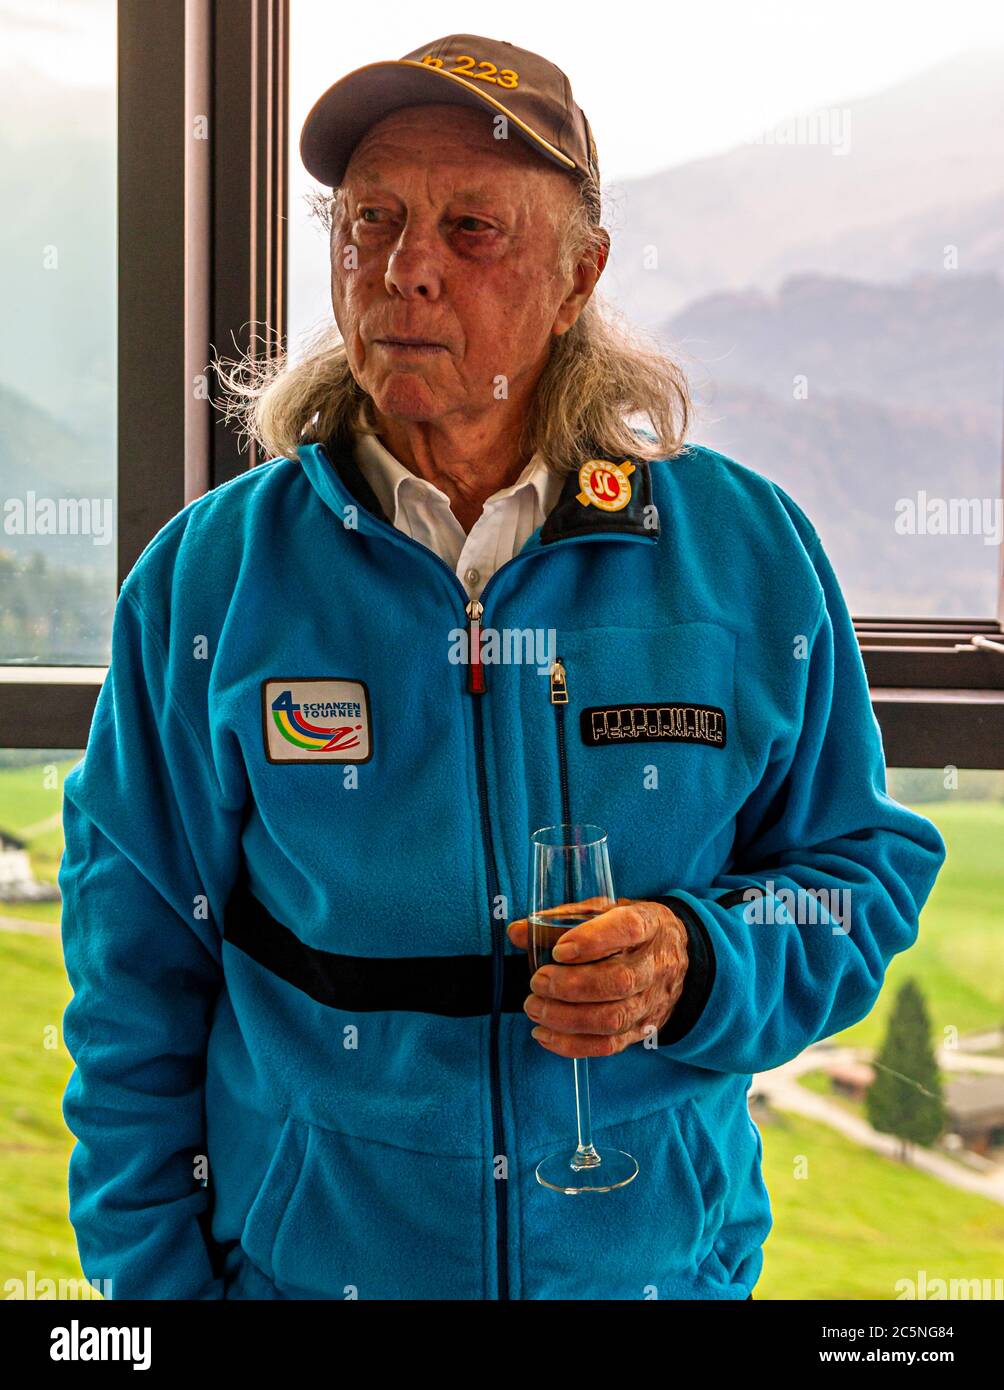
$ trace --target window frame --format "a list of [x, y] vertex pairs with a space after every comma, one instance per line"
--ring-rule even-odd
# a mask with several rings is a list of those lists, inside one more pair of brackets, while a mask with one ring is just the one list
[[[213, 408], [212, 352], [228, 357], [249, 350], [271, 357], [287, 339], [289, 0], [158, 0], [157, 5], [118, 0], [118, 527], [116, 592], [151, 537], [191, 500], [262, 460], [254, 446], [246, 449]], [[1004, 769], [1004, 568], [998, 575], [998, 615], [981, 619], [859, 617], [854, 622], [889, 766]], [[0, 666], [0, 747], [83, 748], [106, 667]], [[208, 118], [208, 140], [193, 134], [199, 117]]]
[[[211, 353], [232, 356], [249, 349], [271, 355], [286, 336], [286, 291], [288, 0], [157, 0], [156, 5], [117, 0], [117, 187], [118, 228], [116, 593], [150, 538], [191, 500], [262, 459], [222, 424], [212, 405]], [[107, 666], [0, 665], [0, 747], [74, 750], [86, 747], [93, 711]], [[208, 118], [208, 139], [194, 138], [194, 120]]]

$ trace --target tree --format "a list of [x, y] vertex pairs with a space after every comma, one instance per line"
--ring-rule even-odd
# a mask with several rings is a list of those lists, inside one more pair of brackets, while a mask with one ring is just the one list
[[910, 1143], [930, 1145], [945, 1131], [946, 1114], [928, 1013], [923, 994], [913, 979], [907, 979], [897, 993], [884, 1041], [874, 1063], [876, 1075], [865, 1096], [865, 1113], [873, 1129], [896, 1136], [901, 1140], [900, 1157], [908, 1162]]

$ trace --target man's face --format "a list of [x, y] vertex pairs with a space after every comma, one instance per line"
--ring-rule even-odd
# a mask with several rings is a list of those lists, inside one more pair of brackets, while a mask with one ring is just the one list
[[[570, 179], [548, 166], [517, 137], [496, 141], [491, 116], [452, 105], [405, 107], [372, 127], [351, 155], [331, 232], [332, 304], [353, 375], [384, 416], [415, 422], [476, 419], [505, 393], [509, 399], [531, 392], [547, 359], [551, 333], [569, 328], [579, 309], [563, 306], [574, 280], [558, 276], [558, 235], [549, 213], [559, 218], [576, 194]], [[401, 339], [421, 339], [409, 347]]]

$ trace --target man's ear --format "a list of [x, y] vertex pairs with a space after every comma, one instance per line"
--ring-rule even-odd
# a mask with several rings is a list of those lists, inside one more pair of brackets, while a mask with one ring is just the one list
[[573, 288], [560, 307], [551, 332], [558, 337], [568, 330], [575, 322], [594, 290], [604, 267], [609, 253], [610, 239], [606, 229], [600, 228], [603, 244], [597, 253], [595, 261], [581, 260], [576, 267]]

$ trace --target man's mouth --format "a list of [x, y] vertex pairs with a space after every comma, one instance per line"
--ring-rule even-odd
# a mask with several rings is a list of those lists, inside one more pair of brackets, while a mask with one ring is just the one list
[[392, 352], [417, 353], [425, 353], [443, 351], [447, 350], [445, 345], [436, 341], [413, 337], [386, 337], [374, 340], [376, 344]]

